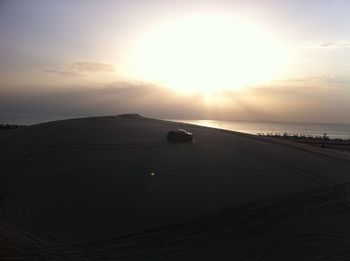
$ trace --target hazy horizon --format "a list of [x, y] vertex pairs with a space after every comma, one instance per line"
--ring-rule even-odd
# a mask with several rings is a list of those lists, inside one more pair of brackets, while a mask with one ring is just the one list
[[[141, 117], [169, 121], [182, 122], [187, 123], [201, 121], [205, 121], [221, 123], [226, 122], [233, 122], [250, 123], [259, 124], [257, 123], [268, 124], [297, 124], [304, 125], [302, 124], [319, 125], [337, 125], [350, 126], [350, 123], [343, 123], [321, 122], [315, 122], [281, 121], [248, 120], [230, 119], [208, 118], [161, 118], [150, 115], [141, 114], [137, 112], [121, 112], [123, 113], [109, 114], [97, 114], [75, 115], [64, 115], [46, 114], [48, 115], [40, 114], [0, 114], [0, 124], [20, 125], [27, 126], [31, 125], [63, 120], [97, 117], [109, 117], [132, 114], [140, 115]], [[211, 123], [207, 126], [211, 128]]]
[[43, 1], [39, 0], [27, 1], [0, 1], [0, 118], [19, 115], [68, 116], [114, 115], [125, 113], [138, 113], [145, 116], [163, 119], [202, 119], [273, 122], [299, 122], [350, 124], [350, 36], [350, 2], [345, 0], [325, 1], [223, 1], [142, 1]]

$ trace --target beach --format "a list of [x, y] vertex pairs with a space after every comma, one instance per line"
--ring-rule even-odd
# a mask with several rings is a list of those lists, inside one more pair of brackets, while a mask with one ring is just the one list
[[[72, 119], [41, 124], [0, 132], [0, 165], [1, 203], [0, 220], [2, 235], [1, 253], [7, 258], [17, 257], [23, 260], [117, 260], [121, 259], [140, 260], [324, 260], [348, 260], [350, 256], [349, 198], [350, 194], [350, 154], [303, 144], [183, 123], [145, 118], [136, 114]], [[170, 144], [166, 139], [167, 131], [179, 128], [184, 129], [194, 134], [194, 142]]]

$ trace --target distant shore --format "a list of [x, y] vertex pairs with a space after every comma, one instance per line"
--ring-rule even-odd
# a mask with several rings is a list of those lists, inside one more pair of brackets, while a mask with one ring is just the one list
[[6, 130], [15, 129], [21, 127], [25, 127], [25, 125], [8, 124], [0, 124], [0, 130]]
[[257, 136], [274, 138], [286, 140], [299, 143], [307, 144], [318, 147], [325, 148], [333, 149], [350, 152], [350, 139], [330, 138], [328, 137], [326, 133], [322, 136], [305, 135], [295, 134], [290, 134], [286, 133], [282, 134], [278, 133], [257, 133]]

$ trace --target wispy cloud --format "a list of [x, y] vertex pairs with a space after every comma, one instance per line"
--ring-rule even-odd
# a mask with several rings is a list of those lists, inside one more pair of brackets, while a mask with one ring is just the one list
[[200, 93], [186, 94], [179, 93], [175, 90], [150, 84], [133, 82], [117, 82], [96, 88], [87, 86], [53, 86], [49, 89], [44, 85], [40, 86], [9, 88], [0, 95], [0, 114], [15, 114], [78, 115], [108, 115], [124, 113], [137, 112], [146, 116], [160, 118], [209, 119], [276, 121], [332, 122], [350, 122], [350, 106], [349, 102], [350, 94], [349, 85], [340, 85], [341, 80], [333, 77], [322, 76], [310, 78], [298, 78], [275, 82], [270, 85], [247, 88], [243, 91], [225, 91], [217, 93], [217, 99], [211, 95], [208, 103], [205, 95]]
[[339, 42], [323, 42], [315, 43], [310, 45], [302, 46], [303, 49], [341, 49], [350, 48], [350, 41], [341, 41]]
[[253, 86], [250, 90], [258, 94], [270, 95], [293, 94], [299, 95], [300, 97], [304, 95], [308, 95], [314, 96], [323, 94], [327, 94], [334, 95], [334, 91], [338, 94], [343, 93], [349, 94], [350, 78], [340, 77], [335, 76], [331, 75], [319, 75], [321, 76], [305, 77], [300, 77], [277, 80], [273, 81], [266, 85], [257, 86]]
[[92, 73], [95, 72], [113, 72], [115, 69], [115, 65], [109, 63], [93, 62], [75, 62], [67, 66], [68, 69], [75, 71]]
[[81, 61], [77, 61], [63, 66], [60, 68], [46, 68], [42, 71], [46, 72], [58, 74], [65, 76], [83, 76], [98, 73], [108, 73], [113, 72], [116, 70], [116, 66], [114, 64], [101, 62], [93, 62]]

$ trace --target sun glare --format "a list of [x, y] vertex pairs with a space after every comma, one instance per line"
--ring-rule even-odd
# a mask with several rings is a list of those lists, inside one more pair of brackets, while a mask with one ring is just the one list
[[177, 20], [161, 25], [146, 33], [133, 49], [131, 59], [131, 74], [139, 80], [151, 81], [180, 90], [194, 91], [198, 90], [205, 91], [211, 91], [227, 89], [240, 88], [247, 85], [256, 84], [268, 81], [280, 76], [287, 60], [287, 54], [278, 42], [255, 26], [239, 19], [226, 16], [218, 16], [209, 15], [205, 16], [194, 16]]

